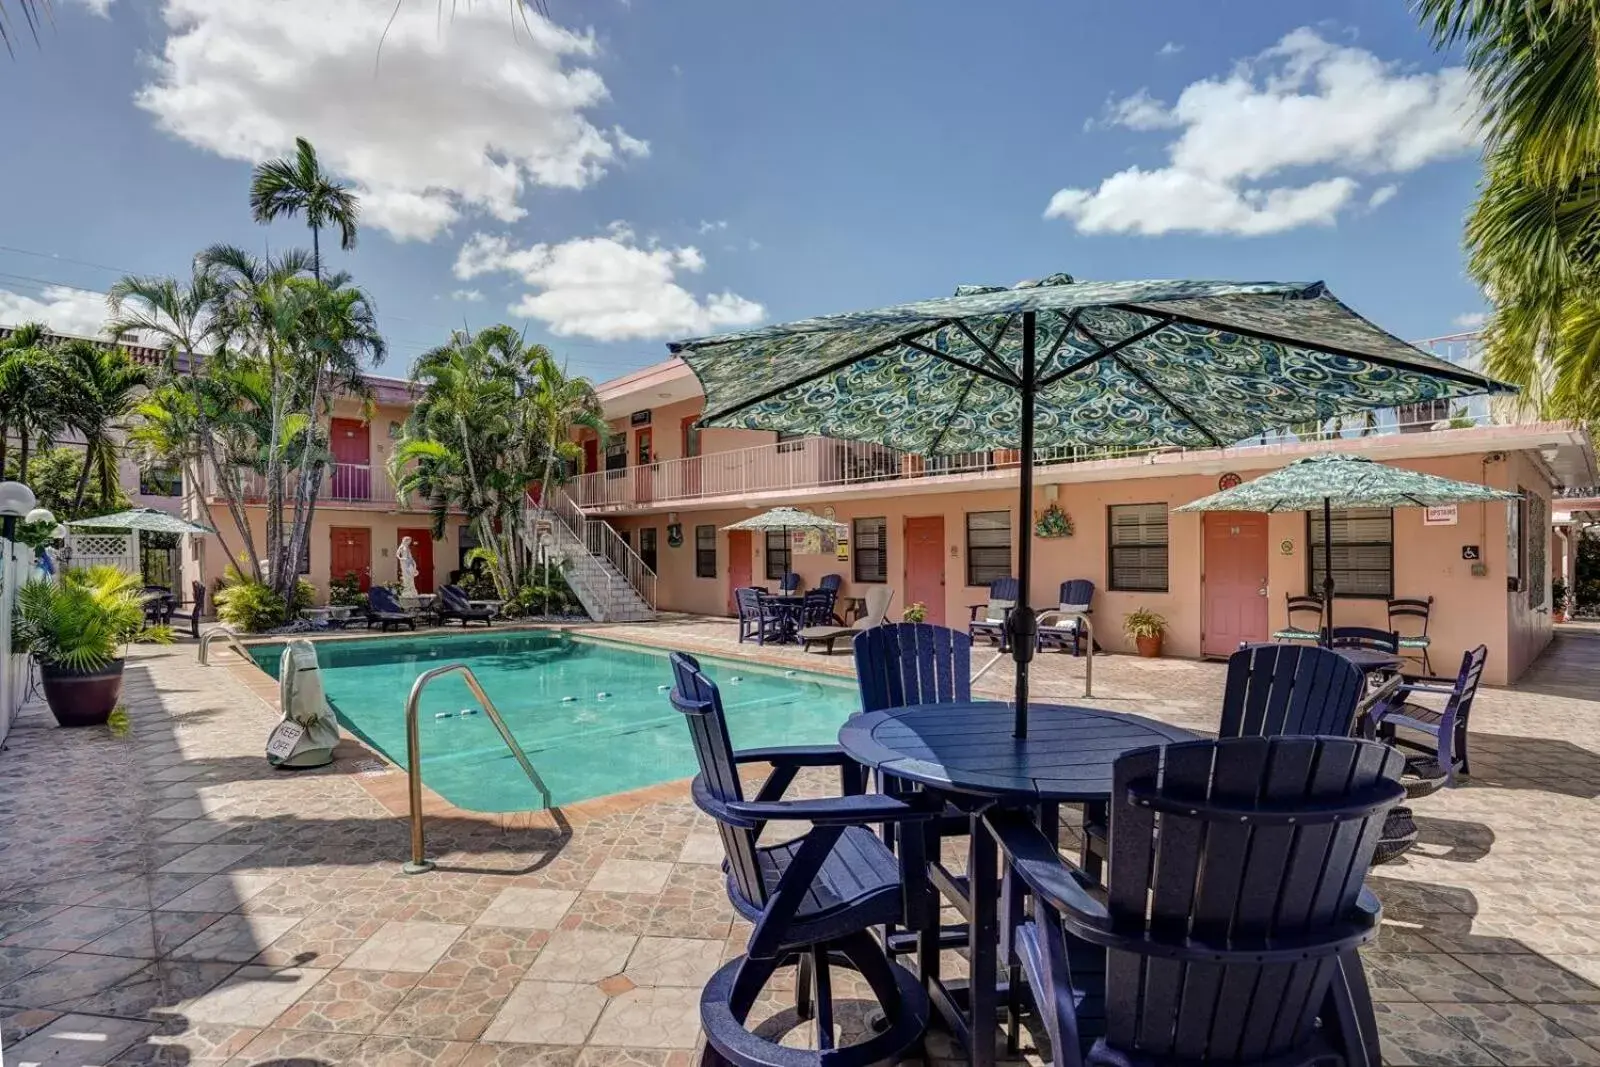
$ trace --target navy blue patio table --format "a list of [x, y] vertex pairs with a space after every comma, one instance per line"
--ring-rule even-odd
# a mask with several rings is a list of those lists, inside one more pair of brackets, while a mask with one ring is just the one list
[[1351, 648], [1336, 648], [1332, 651], [1344, 658], [1366, 674], [1382, 671], [1398, 670], [1405, 662], [1400, 655], [1369, 649]]
[[[1010, 702], [968, 702], [911, 706], [853, 716], [841, 729], [838, 743], [847, 754], [861, 764], [937, 791], [968, 812], [973, 821], [967, 908], [970, 971], [973, 976], [992, 976], [992, 981], [972, 981], [967, 989], [940, 980], [926, 957], [937, 945], [925, 946], [922, 971], [934, 1004], [966, 1047], [974, 1067], [990, 1067], [995, 1061], [994, 1035], [1001, 997], [1010, 991], [997, 974], [1001, 941], [998, 860], [995, 841], [979, 824], [982, 810], [997, 803], [1037, 810], [1045, 835], [1055, 840], [1059, 803], [1082, 803], [1102, 819], [1112, 791], [1113, 764], [1119, 756], [1134, 749], [1196, 739], [1192, 732], [1143, 717], [1075, 706], [1030, 703], [1028, 737], [1013, 737], [1014, 715]], [[1020, 897], [1007, 902], [1007, 912], [1020, 911]]]

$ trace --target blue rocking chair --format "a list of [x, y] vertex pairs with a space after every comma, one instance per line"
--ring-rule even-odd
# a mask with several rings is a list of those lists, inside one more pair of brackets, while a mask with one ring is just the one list
[[1131, 752], [1115, 762], [1109, 887], [1103, 893], [1066, 862], [1024, 812], [994, 809], [984, 819], [1015, 874], [1033, 895], [1032, 917], [1016, 926], [1011, 939], [1048, 1035], [1056, 1067], [1204, 1067], [1379, 1067], [1377, 1026], [1358, 948], [1378, 935], [1381, 908], [1363, 885], [1387, 812], [1402, 796], [1400, 755], [1375, 741], [1324, 737], [1249, 738], [1186, 743]]
[[[700, 769], [691, 789], [696, 805], [717, 821], [726, 853], [727, 890], [734, 909], [755, 925], [744, 954], [716, 971], [701, 994], [701, 1020], [710, 1048], [725, 1061], [743, 1067], [859, 1067], [896, 1060], [920, 1041], [929, 1017], [928, 997], [915, 975], [891, 961], [869, 930], [895, 922], [920, 930], [933, 917], [935, 905], [923, 874], [924, 834], [916, 824], [935, 818], [939, 810], [926, 795], [862, 795], [862, 770], [834, 745], [733, 751], [718, 691], [691, 655], [670, 655], [676, 685], [669, 699], [687, 720]], [[816, 1022], [816, 1052], [784, 1047], [749, 1030], [744, 1022], [777, 967], [796, 962], [797, 1016]], [[844, 965], [860, 973], [883, 1009], [883, 1026], [861, 1042], [835, 1049], [830, 966]], [[781, 798], [802, 767], [839, 767], [844, 796], [785, 801]], [[802, 838], [764, 847], [757, 842], [767, 821], [804, 820], [812, 827]], [[774, 769], [753, 800], [746, 800], [738, 769], [749, 763], [769, 763]], [[898, 859], [871, 828], [885, 823], [902, 829]]]
[[989, 588], [989, 599], [985, 604], [969, 605], [970, 620], [968, 635], [975, 640], [981, 637], [987, 637], [1003, 651], [1008, 650], [1009, 642], [1007, 623], [1019, 598], [1020, 584], [1016, 577], [1004, 577], [991, 582]]

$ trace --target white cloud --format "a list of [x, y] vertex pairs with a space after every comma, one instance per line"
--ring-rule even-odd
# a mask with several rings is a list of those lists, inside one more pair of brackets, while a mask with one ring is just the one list
[[[1264, 234], [1310, 224], [1332, 224], [1357, 191], [1360, 178], [1409, 172], [1428, 163], [1464, 153], [1477, 144], [1476, 101], [1465, 70], [1456, 66], [1429, 73], [1408, 72], [1362, 49], [1331, 43], [1312, 29], [1302, 27], [1226, 75], [1189, 84], [1170, 108], [1142, 90], [1107, 105], [1105, 123], [1139, 131], [1172, 127], [1183, 131], [1167, 146], [1168, 164], [1155, 170], [1132, 167], [1103, 180], [1097, 189], [1065, 188], [1053, 195], [1045, 217], [1069, 219], [1083, 232]], [[1284, 171], [1319, 167], [1323, 174], [1286, 183]], [[1379, 188], [1368, 200], [1375, 207], [1394, 194]], [[1173, 196], [1193, 196], [1191, 203], [1170, 203]]]
[[719, 220], [711, 221], [703, 220], [699, 223], [698, 232], [702, 235], [721, 230], [725, 230], [728, 225], [727, 220]]
[[1464, 329], [1479, 329], [1486, 324], [1488, 317], [1487, 313], [1481, 312], [1459, 314], [1453, 321], [1454, 326]]
[[363, 195], [363, 221], [402, 239], [431, 239], [469, 212], [511, 222], [525, 214], [518, 201], [530, 185], [582, 189], [624, 156], [646, 156], [650, 145], [614, 125], [603, 131], [589, 117], [608, 97], [600, 74], [582, 64], [598, 51], [593, 35], [563, 30], [528, 8], [524, 16], [509, 16], [504, 3], [455, 4], [442, 22], [434, 5], [375, 0], [164, 0], [163, 16], [169, 33], [152, 79], [135, 98], [167, 132], [221, 156], [253, 162], [289, 152], [297, 135], [314, 142], [326, 166], [356, 183]]
[[492, 272], [513, 273], [531, 288], [509, 311], [542, 321], [558, 336], [581, 336], [612, 341], [695, 335], [760, 322], [766, 310], [759, 304], [727, 291], [697, 297], [678, 282], [679, 273], [700, 273], [706, 262], [694, 246], [664, 247], [651, 243], [641, 246], [627, 225], [614, 222], [605, 235], [516, 248], [507, 237], [476, 233], [462, 245], [453, 270], [464, 281]]
[[1367, 205], [1369, 209], [1374, 210], [1393, 199], [1398, 192], [1400, 187], [1398, 183], [1390, 183], [1375, 189], [1368, 198]]
[[54, 332], [103, 340], [103, 326], [111, 317], [104, 293], [51, 285], [42, 287], [38, 298], [0, 289], [0, 325], [16, 326], [26, 322], [43, 322]]
[[69, 5], [81, 6], [86, 9], [92, 14], [102, 18], [108, 18], [111, 5], [114, 0], [68, 0]]
[[1184, 45], [1176, 42], [1168, 41], [1158, 50], [1157, 55], [1162, 57], [1166, 57], [1178, 54], [1184, 50]]
[[485, 299], [484, 294], [480, 291], [476, 289], [457, 289], [450, 294], [452, 300], [468, 302], [480, 302]]

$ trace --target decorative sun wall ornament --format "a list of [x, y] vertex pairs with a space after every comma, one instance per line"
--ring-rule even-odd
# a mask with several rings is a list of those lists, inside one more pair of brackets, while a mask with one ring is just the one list
[[1060, 538], [1069, 537], [1074, 534], [1074, 526], [1070, 517], [1058, 504], [1052, 503], [1045, 508], [1036, 521], [1035, 526], [1035, 535], [1040, 538]]

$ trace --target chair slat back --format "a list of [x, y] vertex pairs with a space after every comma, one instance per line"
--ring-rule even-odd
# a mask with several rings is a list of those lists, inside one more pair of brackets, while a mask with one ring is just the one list
[[843, 582], [842, 576], [836, 573], [824, 574], [818, 584], [818, 588], [822, 590], [830, 591], [836, 594], [841, 590]]
[[[724, 802], [744, 800], [718, 688], [702, 671], [696, 658], [686, 653], [674, 652], [669, 657], [676, 683], [669, 697], [672, 704], [687, 720], [700, 772], [699, 776], [712, 798]], [[727, 857], [729, 873], [744, 898], [759, 904], [765, 903], [765, 890], [756, 859], [756, 831], [718, 820], [718, 827]]]
[[970, 700], [971, 638], [965, 633], [926, 623], [896, 623], [865, 629], [852, 639], [863, 713], [918, 704], [949, 703]]
[[1351, 626], [1333, 627], [1330, 637], [1331, 647], [1338, 648], [1364, 649], [1397, 654], [1399, 649], [1399, 633], [1369, 627]]
[[801, 611], [802, 623], [807, 626], [827, 624], [834, 613], [835, 592], [819, 589], [808, 592], [804, 595]]
[[1446, 714], [1454, 717], [1456, 721], [1464, 721], [1469, 715], [1487, 658], [1487, 649], [1485, 645], [1480, 645], [1464, 654], [1462, 664], [1455, 686], [1454, 692], [1447, 701]]
[[802, 580], [798, 573], [794, 572], [787, 572], [782, 577], [780, 581], [780, 592], [786, 594], [794, 593], [800, 589]]
[[[1319, 737], [1248, 737], [1181, 744], [1129, 753], [1115, 763], [1107, 905], [1115, 933], [1131, 944], [1184, 946], [1191, 938], [1212, 945], [1285, 936], [1334, 944], [1345, 935], [1386, 814], [1386, 809], [1352, 817], [1316, 819], [1316, 815], [1390, 784], [1395, 799], [1403, 758], [1387, 745], [1354, 739]], [[1254, 953], [1221, 947], [1200, 964], [1111, 946], [1106, 960], [1106, 1043], [1129, 1058], [1200, 1063], [1256, 1062], [1286, 1053], [1309, 1038], [1337, 965], [1337, 956], [1313, 953], [1295, 962], [1262, 964]], [[1218, 810], [1287, 805], [1306, 816], [1298, 821]], [[1176, 802], [1160, 812], [1133, 802], [1136, 795]]]
[[1301, 735], [1349, 735], [1364, 688], [1362, 672], [1338, 653], [1314, 645], [1262, 644], [1243, 647], [1229, 658], [1219, 735], [1224, 738], [1255, 736]]
[[894, 594], [892, 587], [879, 585], [869, 590], [865, 597], [866, 614], [853, 625], [857, 629], [866, 629], [876, 627], [883, 624]]
[[736, 606], [739, 616], [743, 620], [750, 620], [759, 619], [761, 613], [760, 596], [760, 590], [755, 587], [738, 587], [734, 593]]
[[1410, 598], [1392, 598], [1387, 601], [1387, 613], [1390, 630], [1400, 631], [1403, 625], [1397, 625], [1398, 619], [1408, 628], [1413, 620], [1420, 619], [1420, 631], [1414, 635], [1408, 633], [1407, 636], [1426, 637], [1434, 598], [1430, 596], [1424, 599]]
[[1089, 610], [1095, 589], [1095, 583], [1088, 579], [1075, 579], [1061, 582], [1058, 605], [1061, 611], [1081, 613]]
[[1018, 603], [1020, 584], [1016, 577], [1004, 577], [991, 582], [989, 586], [989, 597], [985, 613], [985, 622], [1004, 622], [1008, 612]]
[[447, 584], [439, 588], [439, 595], [448, 608], [452, 610], [465, 609], [469, 607], [469, 601], [465, 591], [458, 586], [451, 584]]
[[374, 585], [368, 591], [369, 604], [375, 611], [391, 613], [403, 613], [404, 609], [394, 596], [390, 590], [385, 587]]
[[1286, 599], [1288, 624], [1292, 627], [1296, 626], [1295, 616], [1301, 614], [1311, 614], [1316, 617], [1312, 626], [1299, 628], [1321, 631], [1324, 608], [1323, 601], [1320, 597], [1306, 595], [1298, 596], [1288, 595]]

